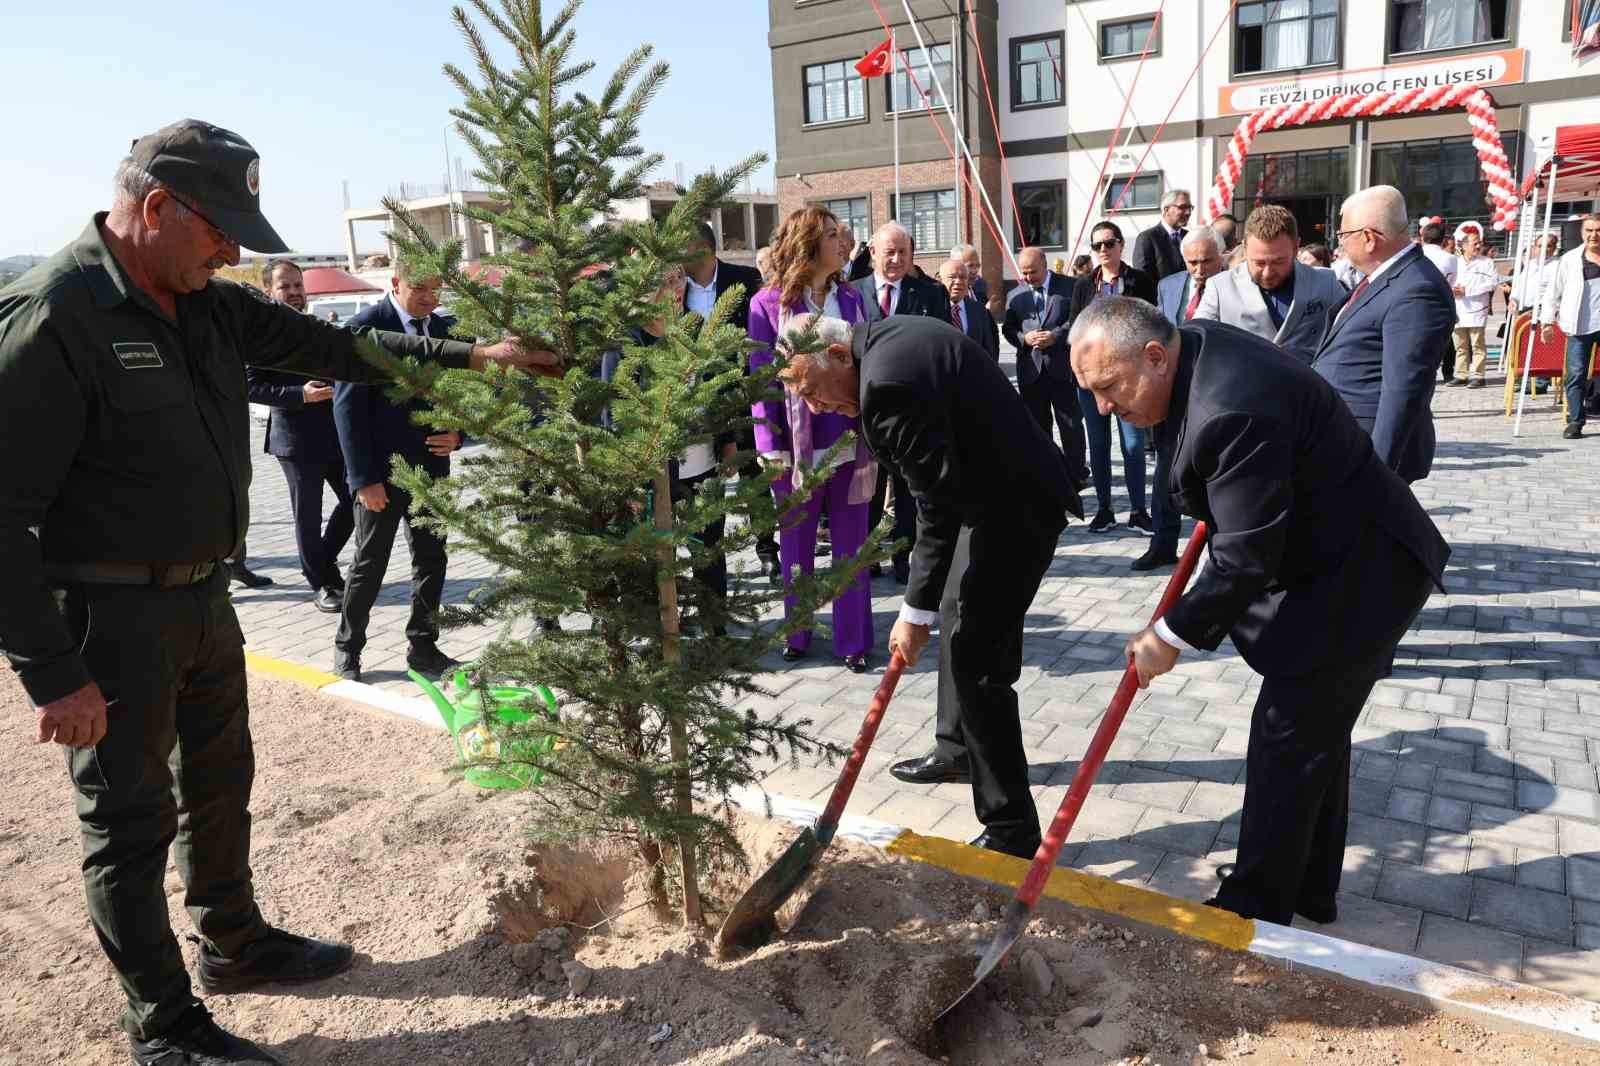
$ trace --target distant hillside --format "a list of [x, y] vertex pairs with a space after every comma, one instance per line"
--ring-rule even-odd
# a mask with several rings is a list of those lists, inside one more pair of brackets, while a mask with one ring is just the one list
[[16, 255], [5, 258], [0, 258], [0, 274], [20, 274], [37, 264], [44, 261], [47, 257], [34, 255]]

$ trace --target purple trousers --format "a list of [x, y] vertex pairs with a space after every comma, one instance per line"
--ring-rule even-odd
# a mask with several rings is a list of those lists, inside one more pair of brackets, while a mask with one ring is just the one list
[[[850, 484], [855, 467], [854, 460], [839, 466], [823, 485], [815, 487], [801, 510], [779, 531], [780, 555], [786, 588], [790, 585], [797, 566], [802, 574], [813, 574], [817, 536], [823, 500], [827, 502], [832, 550], [835, 563], [856, 555], [867, 538], [870, 501], [854, 505], [848, 502]], [[874, 646], [869, 572], [861, 571], [832, 604], [833, 652], [840, 657], [867, 654]], [[791, 492], [791, 474], [787, 473], [772, 485], [778, 508], [783, 509]], [[809, 649], [813, 632], [805, 629], [789, 636], [789, 646], [801, 652]], [[793, 597], [785, 598], [786, 615], [793, 610]]]

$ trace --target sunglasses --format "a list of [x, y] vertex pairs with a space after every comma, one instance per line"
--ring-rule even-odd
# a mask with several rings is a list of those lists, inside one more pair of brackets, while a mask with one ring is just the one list
[[1119, 239], [1107, 239], [1097, 242], [1091, 242], [1089, 246], [1092, 250], [1097, 252], [1106, 251], [1116, 247], [1122, 243]]

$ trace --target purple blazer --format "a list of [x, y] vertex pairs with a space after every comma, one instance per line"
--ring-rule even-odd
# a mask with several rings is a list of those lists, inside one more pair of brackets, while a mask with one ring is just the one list
[[[750, 353], [751, 370], [774, 362], [771, 347], [779, 334], [780, 292], [774, 285], [761, 290], [751, 301], [748, 328], [749, 339], [761, 346]], [[766, 421], [757, 423], [754, 428], [757, 451], [761, 453], [788, 452], [791, 447], [786, 409], [781, 394], [774, 393], [771, 398], [762, 400], [752, 405], [753, 416]], [[832, 413], [826, 413], [812, 418], [813, 447], [820, 451], [831, 447], [847, 430], [859, 433], [859, 419]], [[866, 319], [862, 298], [853, 286], [838, 283], [834, 289], [842, 318], [852, 324]], [[791, 314], [805, 313], [805, 306], [799, 305], [790, 308]]]

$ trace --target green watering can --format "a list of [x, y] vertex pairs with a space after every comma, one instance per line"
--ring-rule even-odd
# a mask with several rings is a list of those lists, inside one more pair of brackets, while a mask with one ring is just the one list
[[[534, 687], [489, 686], [486, 693], [471, 682], [465, 669], [456, 671], [448, 686], [448, 695], [415, 670], [407, 670], [408, 675], [434, 702], [455, 742], [458, 754], [463, 763], [502, 758], [501, 743], [494, 735], [488, 720], [490, 716], [502, 723], [515, 724], [531, 721], [533, 717], [524, 707], [535, 694], [544, 703], [548, 717], [557, 717], [558, 703], [545, 685]], [[526, 765], [510, 767], [470, 766], [464, 770], [464, 777], [475, 786], [486, 789], [520, 789], [540, 784], [544, 773]], [[512, 741], [503, 756], [511, 760], [531, 760], [531, 756], [546, 754], [555, 748], [556, 737], [548, 735]]]

